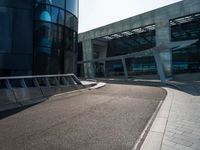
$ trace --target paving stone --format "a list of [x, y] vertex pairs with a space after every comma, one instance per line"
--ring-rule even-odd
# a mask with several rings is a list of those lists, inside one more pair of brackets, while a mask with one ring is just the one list
[[[169, 99], [165, 99], [168, 100], [168, 106], [165, 102], [164, 104], [161, 108], [161, 114], [159, 111], [157, 118], [155, 122], [158, 122], [158, 118], [162, 115], [166, 117], [168, 115], [164, 113], [162, 113], [169, 109], [168, 119], [167, 117], [167, 123], [163, 137], [162, 143], [160, 149], [153, 149], [156, 150], [200, 150], [200, 93], [197, 95], [191, 95], [195, 93], [193, 92], [196, 88], [196, 86], [189, 83], [184, 83], [186, 84], [180, 84], [179, 86], [183, 89], [182, 91], [173, 89], [165, 88], [168, 92], [168, 96], [170, 91], [171, 95], [172, 93], [171, 108], [165, 108], [165, 107], [169, 106]], [[200, 86], [197, 87], [200, 88]]]
[[180, 150], [196, 150], [190, 147], [185, 146], [180, 144], [178, 144], [174, 147]]
[[189, 137], [193, 139], [200, 140], [200, 136], [198, 135], [197, 135], [190, 133], [183, 133], [184, 137], [187, 136], [185, 137]]
[[172, 136], [174, 135], [172, 134], [176, 134], [175, 133], [168, 131], [167, 132], [166, 130], [165, 135]]
[[172, 147], [171, 147], [167, 145], [163, 144], [161, 148], [161, 150], [179, 150], [179, 149]]
[[193, 148], [196, 150], [200, 150], [200, 144], [198, 145], [199, 144], [194, 144], [190, 147]]
[[174, 137], [172, 136], [170, 136], [166, 134], [164, 134], [164, 136], [163, 140], [167, 140], [172, 141]]
[[182, 134], [183, 135], [178, 134], [174, 134], [173, 137], [185, 140], [186, 141], [194, 143], [198, 143], [200, 141], [196, 138], [187, 136]]
[[183, 131], [179, 131], [177, 130], [171, 129], [167, 127], [166, 130], [166, 131], [178, 134], [183, 134]]
[[175, 129], [179, 131], [186, 133], [184, 132], [191, 133], [195, 130], [191, 129], [182, 127], [179, 127]]
[[185, 146], [189, 147], [194, 143], [184, 140], [185, 139], [175, 137], [172, 141], [172, 142], [180, 144]]
[[167, 140], [164, 139], [162, 143], [163, 144], [168, 146], [173, 147], [177, 144], [176, 143], [171, 141]]

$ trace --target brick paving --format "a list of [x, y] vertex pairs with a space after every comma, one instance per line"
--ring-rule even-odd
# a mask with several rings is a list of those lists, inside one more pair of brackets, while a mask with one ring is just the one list
[[[173, 91], [174, 95], [174, 99], [173, 99], [166, 128], [164, 136], [162, 143], [161, 150], [200, 150], [200, 99], [199, 92], [197, 88], [198, 86], [190, 84], [191, 85], [185, 86], [183, 90], [191, 89], [193, 89], [190, 87], [196, 88], [196, 90], [188, 91], [190, 90], [186, 91], [189, 92], [187, 93], [180, 91]], [[189, 93], [192, 92], [196, 92], [195, 96], [190, 94]]]
[[[175, 86], [179, 88], [179, 90], [174, 89], [170, 88], [164, 88], [167, 90], [168, 94], [149, 132], [140, 150], [147, 150], [145, 149], [152, 150], [200, 150], [200, 86], [199, 82], [195, 83], [184, 83], [172, 82]], [[164, 120], [161, 122], [157, 121], [159, 120]], [[162, 131], [160, 129], [162, 125]]]

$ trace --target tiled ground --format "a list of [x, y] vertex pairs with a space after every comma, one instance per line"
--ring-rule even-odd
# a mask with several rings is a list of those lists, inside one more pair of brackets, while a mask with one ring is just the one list
[[179, 83], [173, 82], [172, 84], [176, 85], [180, 89], [178, 90], [170, 88], [166, 88], [168, 94], [149, 132], [140, 150], [200, 150], [200, 90], [200, 86], [199, 82], [195, 83]]
[[194, 96], [183, 92], [177, 91], [175, 92], [174, 93], [174, 100], [173, 100], [168, 120], [164, 137], [162, 144], [162, 150], [200, 150], [200, 96]]

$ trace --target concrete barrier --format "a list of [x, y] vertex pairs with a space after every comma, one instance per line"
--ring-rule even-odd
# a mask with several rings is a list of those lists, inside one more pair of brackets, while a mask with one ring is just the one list
[[0, 111], [4, 111], [10, 109], [17, 108], [15, 107], [20, 107], [20, 104], [17, 104], [15, 96], [12, 90], [6, 89], [0, 89]]
[[74, 74], [64, 74], [62, 75], [54, 75], [34, 76], [12, 77], [0, 77], [0, 112], [3, 111], [10, 109], [16, 108], [22, 106], [30, 105], [44, 101], [49, 97], [53, 95], [80, 89], [84, 88], [84, 87], [79, 80]]
[[24, 106], [25, 105], [34, 104], [45, 100], [45, 99], [42, 92], [40, 88], [34, 87], [31, 87], [27, 88], [16, 88], [12, 90], [14, 91], [16, 98], [17, 102]]
[[41, 87], [41, 89], [43, 93], [44, 97], [48, 97], [53, 95], [58, 94], [62, 92], [60, 88], [61, 87]]
[[82, 89], [77, 86], [73, 86], [69, 85], [67, 86], [60, 86], [62, 93], [68, 92], [76, 90], [80, 89]]

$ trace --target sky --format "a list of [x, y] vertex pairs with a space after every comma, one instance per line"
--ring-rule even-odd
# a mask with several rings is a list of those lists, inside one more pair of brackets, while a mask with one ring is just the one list
[[134, 16], [151, 10], [177, 2], [182, 1], [180, 0], [79, 0], [79, 33], [81, 33], [101, 26], [105, 25]]

